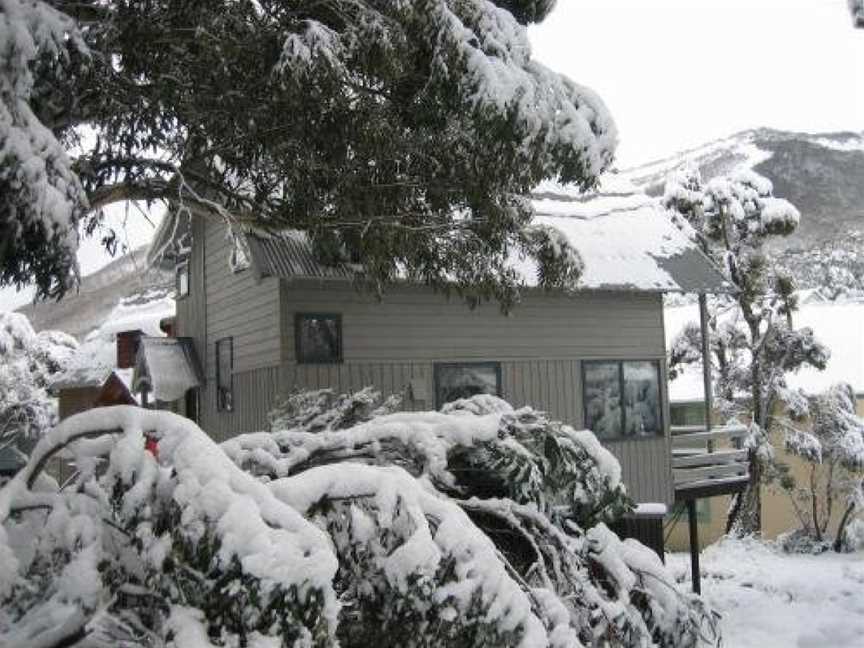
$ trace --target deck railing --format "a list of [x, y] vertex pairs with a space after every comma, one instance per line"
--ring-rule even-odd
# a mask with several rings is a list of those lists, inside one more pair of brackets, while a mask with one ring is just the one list
[[672, 426], [671, 431], [672, 436], [673, 470], [676, 498], [686, 499], [690, 496], [698, 496], [707, 489], [718, 493], [738, 491], [749, 479], [748, 450], [741, 448], [741, 440], [748, 435], [747, 425], [733, 424], [718, 427], [708, 430], [704, 425], [688, 426]]

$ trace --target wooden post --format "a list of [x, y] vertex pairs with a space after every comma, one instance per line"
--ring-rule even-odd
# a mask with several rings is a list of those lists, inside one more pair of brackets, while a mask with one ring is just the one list
[[698, 541], [698, 530], [696, 506], [696, 499], [688, 499], [687, 503], [689, 530], [689, 542], [691, 561], [691, 579], [693, 592], [697, 594], [701, 594], [701, 576], [699, 562], [699, 553], [700, 549]]

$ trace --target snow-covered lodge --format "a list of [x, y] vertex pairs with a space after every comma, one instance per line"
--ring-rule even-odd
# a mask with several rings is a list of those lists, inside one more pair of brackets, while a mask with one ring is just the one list
[[[476, 393], [496, 393], [517, 406], [527, 403], [579, 428], [591, 428], [621, 462], [630, 493], [637, 502], [670, 505], [675, 499], [669, 418], [663, 303], [663, 293], [710, 293], [730, 290], [730, 286], [675, 221], [644, 195], [600, 195], [587, 200], [553, 187], [534, 196], [539, 222], [558, 228], [578, 251], [585, 265], [580, 291], [552, 293], [536, 288], [536, 268], [524, 259], [512, 259], [528, 286], [522, 302], [508, 317], [493, 303], [471, 310], [458, 298], [449, 299], [417, 284], [391, 286], [381, 302], [351, 285], [357, 267], [321, 265], [304, 234], [289, 231], [278, 235], [247, 232], [239, 242], [220, 219], [201, 215], [166, 217], [152, 247], [161, 263], [173, 265], [177, 274], [176, 336], [189, 339], [203, 370], [203, 383], [189, 390], [176, 404], [217, 439], [266, 428], [268, 412], [280, 396], [298, 388], [332, 388], [341, 392], [373, 385], [384, 393], [400, 393], [406, 410], [433, 409], [452, 399]], [[166, 379], [157, 373], [188, 371], [179, 366], [152, 367], [137, 378], [154, 384]]]

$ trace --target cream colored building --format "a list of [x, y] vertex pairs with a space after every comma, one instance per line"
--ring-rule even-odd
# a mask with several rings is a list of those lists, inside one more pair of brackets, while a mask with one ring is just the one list
[[[817, 338], [831, 349], [832, 355], [825, 371], [805, 370], [789, 377], [789, 385], [814, 395], [839, 382], [849, 383], [857, 393], [857, 414], [864, 416], [864, 303], [824, 303], [806, 303], [794, 316], [794, 326], [812, 328]], [[694, 370], [669, 383], [671, 426], [704, 424], [704, 408], [701, 370]], [[764, 537], [771, 539], [800, 525], [789, 495], [776, 484], [762, 487], [762, 517]], [[714, 542], [724, 534], [730, 495], [698, 500], [699, 541], [702, 548]], [[666, 522], [667, 549], [671, 551], [686, 551], [689, 547], [686, 511], [674, 509]], [[698, 320], [697, 308], [689, 306], [664, 309], [668, 349], [676, 334], [689, 322]], [[778, 459], [789, 466], [798, 484], [806, 484], [810, 474], [810, 464], [784, 451], [782, 433], [773, 433], [772, 439]], [[842, 503], [836, 503], [828, 529], [835, 529], [844, 508]]]

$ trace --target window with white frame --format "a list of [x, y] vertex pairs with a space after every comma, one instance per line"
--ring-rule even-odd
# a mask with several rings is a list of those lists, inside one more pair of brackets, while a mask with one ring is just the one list
[[660, 393], [660, 363], [656, 360], [605, 361], [587, 361], [583, 363], [583, 397], [585, 417], [585, 426], [602, 439], [651, 437], [663, 434], [662, 413], [662, 403]]

